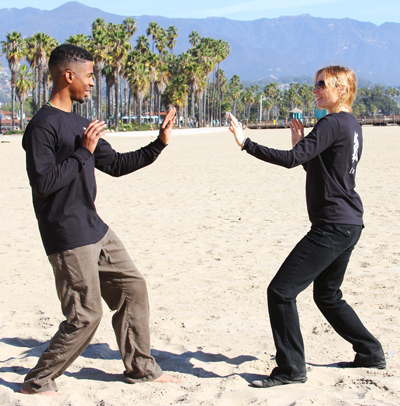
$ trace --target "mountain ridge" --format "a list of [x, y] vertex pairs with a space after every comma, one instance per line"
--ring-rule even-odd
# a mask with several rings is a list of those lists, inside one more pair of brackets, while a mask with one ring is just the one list
[[[227, 41], [231, 47], [231, 54], [221, 65], [229, 79], [235, 72], [244, 80], [249, 81], [270, 80], [277, 79], [281, 76], [312, 76], [317, 69], [328, 64], [342, 64], [355, 70], [358, 76], [375, 83], [394, 86], [400, 85], [400, 76], [397, 68], [400, 64], [400, 24], [387, 22], [378, 26], [372, 23], [359, 21], [348, 18], [340, 19], [327, 19], [304, 14], [296, 16], [285, 16], [271, 19], [265, 18], [248, 21], [231, 20], [223, 17], [211, 17], [199, 19], [170, 18], [150, 15], [132, 16], [136, 21], [138, 30], [131, 40], [134, 45], [137, 37], [144, 34], [149, 22], [155, 21], [164, 28], [173, 25], [177, 27], [179, 36], [173, 53], [180, 53], [190, 47], [188, 36], [192, 30], [198, 31], [201, 36], [206, 36]], [[0, 9], [0, 19], [2, 23], [0, 30], [1, 41], [7, 32], [16, 31], [21, 32], [24, 37], [39, 31], [47, 33], [62, 42], [71, 35], [82, 33], [89, 36], [92, 22], [99, 17], [108, 22], [119, 23], [128, 16], [108, 13], [96, 8], [86, 6], [76, 1], [72, 1], [52, 10], [42, 10], [31, 7], [20, 9], [15, 8]], [[7, 66], [4, 56], [2, 66]]]

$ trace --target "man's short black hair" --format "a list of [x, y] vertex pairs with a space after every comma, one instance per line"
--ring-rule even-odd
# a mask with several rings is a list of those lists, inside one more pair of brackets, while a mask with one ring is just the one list
[[80, 47], [70, 44], [66, 43], [58, 46], [52, 51], [50, 56], [49, 63], [49, 70], [60, 68], [70, 63], [93, 61], [93, 57], [91, 53], [84, 49]]

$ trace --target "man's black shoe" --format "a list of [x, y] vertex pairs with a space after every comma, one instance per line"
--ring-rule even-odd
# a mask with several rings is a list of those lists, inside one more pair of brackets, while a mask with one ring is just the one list
[[256, 380], [250, 383], [254, 387], [263, 388], [267, 388], [277, 386], [289, 384], [293, 384], [304, 383], [305, 381], [286, 380], [284, 381], [270, 377], [267, 378], [263, 380]]

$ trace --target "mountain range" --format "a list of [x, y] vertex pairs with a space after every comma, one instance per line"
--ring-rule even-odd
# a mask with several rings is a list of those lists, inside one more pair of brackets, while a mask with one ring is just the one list
[[[385, 23], [381, 25], [349, 19], [335, 19], [317, 18], [306, 14], [292, 17], [266, 18], [250, 21], [240, 21], [216, 17], [199, 19], [169, 18], [158, 16], [132, 16], [137, 22], [137, 32], [131, 40], [134, 46], [137, 36], [144, 34], [149, 22], [154, 21], [164, 28], [174, 25], [178, 30], [179, 35], [174, 53], [183, 52], [190, 47], [188, 36], [194, 30], [203, 36], [226, 40], [231, 46], [230, 56], [221, 64], [227, 77], [238, 74], [243, 81], [265, 83], [287, 76], [312, 76], [317, 69], [328, 64], [341, 64], [353, 68], [359, 78], [389, 86], [400, 86], [400, 23]], [[29, 36], [39, 31], [44, 32], [62, 42], [71, 35], [82, 33], [87, 35], [91, 34], [91, 24], [98, 16], [107, 22], [120, 23], [126, 16], [111, 14], [73, 1], [49, 11], [29, 7], [24, 9], [8, 8], [0, 9], [0, 41], [5, 39], [6, 33], [14, 31], [21, 32], [23, 36]], [[1, 66], [8, 66], [3, 56]]]

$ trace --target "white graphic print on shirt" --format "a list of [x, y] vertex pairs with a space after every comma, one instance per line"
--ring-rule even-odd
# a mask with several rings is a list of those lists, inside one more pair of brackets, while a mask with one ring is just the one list
[[[358, 134], [359, 133], [355, 132], [354, 135], [353, 156], [352, 154], [352, 164], [354, 164], [354, 162], [358, 162], [358, 151], [359, 147]], [[353, 166], [350, 171], [349, 173], [351, 174], [355, 174], [355, 167]]]

